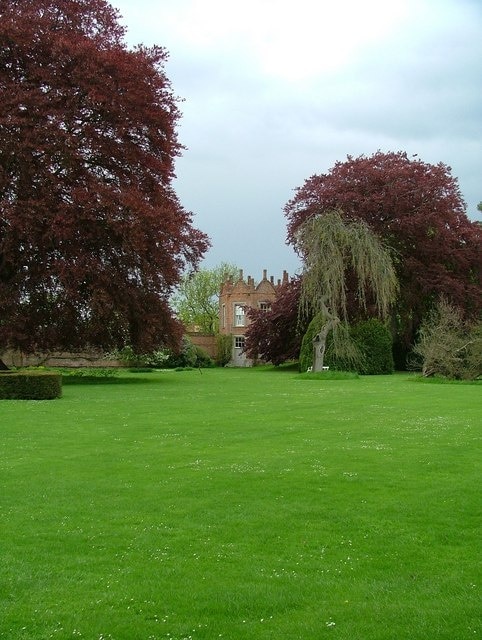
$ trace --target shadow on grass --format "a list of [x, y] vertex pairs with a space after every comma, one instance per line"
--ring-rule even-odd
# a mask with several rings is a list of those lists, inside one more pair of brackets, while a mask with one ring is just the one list
[[[135, 377], [118, 377], [114, 376], [110, 377], [82, 376], [62, 376], [62, 386], [73, 385], [123, 385], [152, 383], [154, 378], [141, 377], [138, 375]], [[161, 382], [161, 380], [156, 379], [155, 382]]]
[[293, 374], [293, 373], [297, 374], [293, 379], [302, 380], [347, 380], [358, 379], [359, 375], [357, 372], [339, 371], [305, 372], [299, 372], [299, 363], [296, 361], [281, 364], [277, 366], [273, 365], [260, 365], [249, 369], [252, 371], [258, 371], [262, 370], [272, 372]]
[[355, 372], [333, 371], [324, 371], [320, 372], [309, 372], [299, 373], [295, 379], [300, 380], [354, 380], [359, 379], [359, 374]]
[[460, 379], [451, 379], [439, 376], [425, 377], [421, 375], [415, 375], [408, 379], [414, 382], [429, 384], [434, 384], [469, 385], [473, 385], [482, 384], [482, 378], [462, 380]]
[[296, 360], [296, 362], [291, 362], [285, 363], [278, 365], [272, 365], [268, 364], [264, 365], [257, 365], [253, 367], [246, 368], [254, 371], [258, 371], [263, 370], [272, 372], [285, 373], [295, 373], [299, 372], [299, 364]]

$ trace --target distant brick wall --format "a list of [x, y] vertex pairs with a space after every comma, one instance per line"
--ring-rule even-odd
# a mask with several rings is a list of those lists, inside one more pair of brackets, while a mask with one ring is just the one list
[[188, 332], [188, 336], [193, 344], [203, 349], [212, 359], [216, 359], [217, 353], [216, 336], [202, 334], [194, 332]]
[[24, 367], [29, 366], [46, 366], [71, 368], [84, 367], [118, 367], [123, 366], [119, 360], [106, 358], [104, 354], [88, 352], [74, 353], [58, 352], [54, 352], [47, 354], [31, 354], [27, 355], [17, 351], [8, 351], [1, 355], [1, 358], [7, 366]]

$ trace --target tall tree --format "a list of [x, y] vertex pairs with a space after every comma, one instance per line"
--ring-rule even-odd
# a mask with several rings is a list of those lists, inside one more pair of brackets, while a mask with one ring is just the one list
[[335, 352], [343, 352], [344, 356], [349, 355], [350, 343], [348, 321], [348, 284], [350, 280], [356, 282], [356, 296], [360, 306], [366, 309], [368, 300], [381, 316], [386, 316], [397, 292], [397, 280], [390, 253], [366, 224], [360, 221], [345, 221], [339, 211], [331, 211], [311, 218], [298, 228], [296, 243], [304, 262], [301, 293], [301, 308], [311, 314], [319, 314], [322, 319], [320, 329], [313, 339], [313, 371], [322, 370], [328, 332], [333, 331]]
[[192, 226], [192, 215], [183, 209], [173, 189], [174, 163], [181, 150], [175, 131], [180, 114], [164, 66], [168, 53], [160, 47], [128, 49], [123, 41], [124, 31], [118, 21], [118, 13], [104, 0], [0, 0], [0, 345], [28, 350], [60, 348], [75, 349], [86, 346], [113, 348], [127, 344], [144, 353], [162, 344], [175, 346], [183, 330], [170, 311], [169, 298], [184, 269], [195, 268], [209, 244], [207, 237]]
[[202, 269], [184, 275], [172, 300], [172, 305], [178, 316], [185, 326], [196, 325], [204, 334], [215, 335], [219, 330], [219, 297], [222, 284], [229, 278], [234, 280], [239, 272], [239, 268], [231, 264], [224, 263], [212, 269]]
[[415, 158], [409, 158], [404, 152], [392, 153], [377, 152], [371, 156], [350, 157], [344, 162], [337, 162], [327, 174], [314, 175], [307, 180], [285, 207], [288, 226], [288, 241], [296, 247], [299, 229], [308, 219], [322, 215], [335, 209], [340, 210], [346, 220], [362, 220], [394, 250], [395, 262], [400, 289], [394, 318], [398, 321], [398, 333], [406, 346], [411, 343], [422, 317], [440, 295], [444, 293], [452, 303], [464, 309], [467, 315], [476, 315], [482, 304], [482, 257], [480, 249], [482, 229], [468, 219], [457, 181], [451, 174], [450, 168], [443, 164], [432, 165]]

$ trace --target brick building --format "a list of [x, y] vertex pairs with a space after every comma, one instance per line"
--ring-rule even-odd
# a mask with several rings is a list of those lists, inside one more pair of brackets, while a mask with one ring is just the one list
[[220, 292], [219, 309], [219, 329], [221, 334], [232, 335], [233, 339], [231, 366], [251, 366], [252, 362], [247, 358], [244, 352], [245, 340], [245, 334], [249, 321], [246, 315], [245, 307], [269, 310], [272, 302], [275, 298], [277, 288], [283, 283], [288, 282], [288, 274], [284, 270], [282, 279], [275, 283], [273, 277], [267, 278], [267, 271], [264, 270], [262, 279], [257, 285], [251, 275], [244, 279], [242, 270], [240, 270], [239, 277], [236, 282], [228, 280], [223, 285]]

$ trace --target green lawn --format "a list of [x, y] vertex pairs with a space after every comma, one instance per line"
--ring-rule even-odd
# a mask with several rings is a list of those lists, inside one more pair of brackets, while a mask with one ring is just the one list
[[482, 389], [480, 385], [420, 384], [406, 375], [339, 380], [303, 380], [294, 371], [214, 369], [132, 375], [112, 385], [65, 385], [63, 399], [51, 401], [0, 401], [0, 638], [10, 640], [83, 639], [90, 640], [265, 640], [310, 640], [327, 638], [339, 640], [461, 640], [480, 637], [480, 438], [482, 419]]

